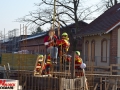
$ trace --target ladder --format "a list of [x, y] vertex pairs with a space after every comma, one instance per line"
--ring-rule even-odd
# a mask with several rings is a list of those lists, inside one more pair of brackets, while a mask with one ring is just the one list
[[38, 57], [41, 55], [38, 55], [35, 65], [34, 70], [34, 76], [41, 76], [43, 71], [44, 66], [45, 68], [45, 62], [46, 56], [45, 54], [42, 58]]

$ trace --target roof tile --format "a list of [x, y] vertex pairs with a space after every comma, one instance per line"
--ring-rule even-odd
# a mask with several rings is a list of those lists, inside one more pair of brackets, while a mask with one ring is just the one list
[[80, 34], [77, 35], [83, 36], [96, 34], [100, 34], [105, 33], [115, 25], [120, 22], [120, 10], [118, 10], [120, 7], [120, 3], [112, 7], [106, 11], [92, 22], [83, 29]]

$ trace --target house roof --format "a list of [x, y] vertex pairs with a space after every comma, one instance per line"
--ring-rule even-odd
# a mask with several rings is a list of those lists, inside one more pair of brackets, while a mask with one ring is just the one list
[[106, 11], [92, 22], [83, 29], [80, 34], [77, 35], [80, 36], [85, 36], [92, 35], [103, 34], [104, 32], [104, 34], [108, 33], [118, 26], [119, 24], [120, 26], [120, 3], [116, 5], [115, 5]]
[[[84, 24], [88, 25], [89, 24], [83, 21], [78, 21], [78, 25]], [[76, 25], [74, 24], [76, 23], [72, 23], [68, 25], [68, 27]]]
[[32, 35], [24, 39], [20, 40], [21, 41], [28, 40], [40, 37], [47, 35], [47, 32], [43, 32], [38, 34]]
[[[44, 32], [42, 32], [34, 35], [30, 35], [30, 36], [24, 39], [20, 40], [21, 41], [33, 39], [47, 35], [48, 31]], [[88, 25], [87, 23], [83, 21], [79, 21], [78, 24], [82, 23]], [[71, 23], [73, 24], [68, 25], [68, 27], [75, 25], [75, 23]], [[60, 31], [62, 29], [61, 27]], [[55, 29], [56, 31], [58, 30], [56, 29]]]

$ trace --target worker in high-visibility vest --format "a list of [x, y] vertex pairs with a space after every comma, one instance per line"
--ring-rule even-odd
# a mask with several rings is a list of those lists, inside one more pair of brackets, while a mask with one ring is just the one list
[[65, 53], [64, 57], [65, 63], [64, 64], [66, 68], [64, 69], [68, 70], [70, 67], [71, 60], [72, 56], [70, 55], [66, 55]]
[[42, 74], [45, 74], [45, 63], [42, 68], [43, 56], [44, 55], [39, 55], [37, 64], [36, 69], [36, 74], [39, 74], [41, 68], [42, 70]]
[[47, 74], [50, 74], [50, 68], [52, 64], [50, 54], [49, 54], [47, 58], [46, 65], [46, 70]]
[[56, 63], [57, 62], [58, 50], [57, 46], [56, 45], [57, 36], [55, 35], [55, 31], [56, 30], [50, 29], [48, 34], [49, 35], [45, 37], [44, 40], [44, 45], [46, 46], [47, 50], [47, 55], [48, 53], [46, 64], [47, 73], [49, 74], [50, 68], [52, 64], [52, 63]]
[[[62, 39], [57, 40], [57, 44], [59, 46], [59, 56], [67, 53], [68, 51], [70, 46], [70, 42], [69, 42], [68, 34], [66, 32], [62, 33]], [[62, 47], [62, 48], [61, 48]], [[62, 49], [62, 50], [61, 50]]]
[[[86, 64], [84, 63], [83, 62], [81, 57], [80, 56], [80, 52], [79, 51], [75, 51], [75, 70], [79, 70], [75, 72], [76, 74], [76, 76], [83, 76], [84, 75], [82, 69], [86, 68]], [[79, 71], [79, 72], [78, 73], [78, 71]]]

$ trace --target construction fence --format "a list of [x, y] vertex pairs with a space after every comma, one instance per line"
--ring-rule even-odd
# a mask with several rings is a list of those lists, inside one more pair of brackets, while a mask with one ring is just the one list
[[[7, 77], [6, 78], [16, 79], [20, 81], [20, 85], [22, 86], [23, 90], [67, 90], [65, 89], [72, 90], [87, 90], [83, 88], [85, 79], [83, 76], [79, 77], [73, 77], [72, 73], [71, 72], [61, 71], [63, 72], [58, 71], [60, 72], [51, 71], [50, 74], [52, 75], [48, 75], [34, 76], [33, 73], [34, 73], [33, 71], [21, 70], [11, 70], [9, 71], [5, 71]], [[115, 90], [119, 90], [120, 86], [120, 80], [119, 82], [120, 76], [120, 75], [114, 75], [111, 73], [107, 74], [109, 73], [104, 73], [104, 74], [101, 72], [107, 72], [103, 70], [109, 67], [106, 67], [102, 67], [102, 71], [91, 73], [86, 70], [86, 74], [85, 74], [86, 76], [88, 88], [88, 90]], [[120, 67], [120, 65], [116, 65], [112, 64], [109, 68], [116, 66], [116, 67]], [[120, 72], [116, 70], [111, 69], [111, 72], [115, 72], [115, 71], [118, 73]], [[94, 69], [99, 69], [100, 67], [94, 66]], [[109, 70], [108, 72], [110, 72]]]
[[[108, 60], [106, 62], [102, 62], [101, 59], [102, 57], [95, 57], [93, 61], [89, 56], [89, 60], [87, 60], [83, 58], [83, 60], [87, 65], [87, 67], [85, 69], [85, 74], [86, 78], [83, 76], [79, 77], [75, 76], [76, 71], [78, 74], [80, 71], [79, 69], [78, 71], [73, 68], [74, 65], [72, 63], [68, 65], [64, 64], [61, 64], [59, 70], [53, 70], [49, 73], [52, 75], [48, 75], [36, 76], [36, 77], [33, 75], [34, 71], [33, 71], [37, 55], [27, 54], [2, 54], [2, 62], [1, 60], [2, 65], [6, 65], [8, 62], [10, 65], [12, 70], [8, 71], [5, 71], [7, 77], [5, 78], [9, 78], [18, 79], [20, 82], [21, 87], [22, 85], [23, 90], [86, 90], [85, 87], [85, 79], [87, 79], [88, 90], [115, 90], [119, 90], [120, 86], [120, 80], [119, 82], [120, 76], [120, 72], [119, 67], [120, 69], [120, 64], [109, 64], [109, 57], [103, 57]], [[112, 59], [116, 59], [118, 63], [120, 58], [113, 57], [115, 58]], [[67, 67], [67, 71], [66, 69]]]
[[6, 53], [2, 53], [1, 56], [1, 65], [3, 66], [8, 64], [8, 62], [12, 70], [33, 70], [34, 68], [34, 66], [36, 61], [37, 55], [31, 54], [18, 54]]

